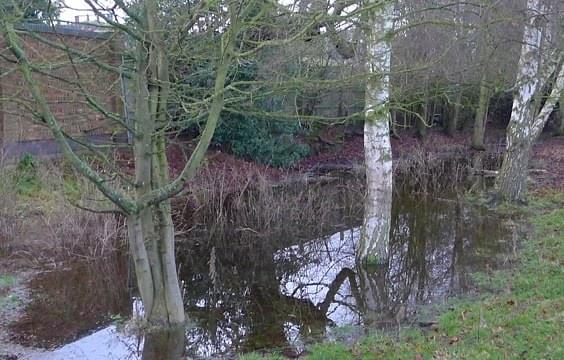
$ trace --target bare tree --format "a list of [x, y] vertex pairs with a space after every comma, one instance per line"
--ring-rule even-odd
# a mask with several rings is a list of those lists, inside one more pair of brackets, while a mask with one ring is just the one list
[[[0, 21], [1, 33], [12, 55], [3, 58], [18, 70], [29, 93], [19, 101], [35, 117], [34, 121], [47, 128], [76, 172], [90, 180], [114, 207], [101, 210], [121, 212], [127, 219], [129, 244], [134, 262], [138, 288], [144, 307], [144, 316], [150, 324], [166, 328], [184, 323], [185, 315], [176, 267], [174, 246], [175, 234], [170, 199], [183, 192], [186, 182], [195, 176], [209, 146], [225, 105], [246, 101], [249, 83], [239, 84], [230, 77], [230, 71], [235, 63], [243, 62], [265, 48], [288, 43], [303, 36], [314, 22], [306, 20], [287, 31], [257, 39], [249, 35], [269, 22], [270, 16], [288, 13], [286, 8], [261, 0], [208, 2], [204, 1], [189, 2], [181, 16], [170, 16], [166, 1], [144, 0], [130, 4], [121, 0], [112, 1], [86, 0], [91, 9], [102, 21], [94, 30], [114, 33], [113, 39], [122, 39], [119, 51], [122, 62], [117, 64], [97, 58], [95, 52], [72, 46], [62, 38], [49, 38], [19, 25], [25, 17], [16, 1], [0, 4]], [[124, 143], [96, 145], [82, 140], [67, 130], [53, 108], [41, 83], [46, 77], [71, 88], [90, 108], [120, 130], [131, 134], [131, 151], [135, 174], [130, 174], [127, 167], [121, 169], [105, 150], [109, 146], [125, 147]], [[81, 82], [81, 68], [87, 64], [127, 81], [128, 93], [132, 95], [131, 118], [111, 111], [89, 91], [89, 84]], [[202, 123], [204, 128], [186, 164], [175, 178], [171, 179], [166, 151], [170, 135], [182, 130], [185, 125], [174, 121], [171, 107]], [[211, 68], [212, 84], [207, 83], [202, 87], [191, 86], [179, 73], [170, 73], [177, 61], [188, 63], [201, 62]], [[59, 51], [58, 62], [43, 64], [30, 56], [30, 40]], [[58, 27], [51, 21], [52, 32], [56, 35]], [[62, 76], [59, 69], [67, 69]], [[92, 156], [97, 160], [93, 163], [89, 160]]]

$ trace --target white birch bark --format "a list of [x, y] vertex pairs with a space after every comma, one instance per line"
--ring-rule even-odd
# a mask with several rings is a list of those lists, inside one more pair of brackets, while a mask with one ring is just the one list
[[357, 253], [357, 257], [360, 261], [382, 263], [387, 261], [391, 215], [392, 195], [392, 156], [390, 140], [390, 114], [388, 109], [391, 44], [388, 36], [393, 26], [392, 16], [394, 8], [393, 2], [386, 1], [372, 14], [366, 37], [369, 77], [366, 84], [365, 107], [364, 144], [367, 185], [363, 226]]
[[[541, 0], [527, 0], [528, 19], [524, 29], [523, 39], [516, 80], [518, 89], [513, 101], [511, 117], [507, 130], [507, 146], [499, 176], [496, 180], [496, 187], [499, 195], [502, 199], [510, 201], [522, 201], [525, 195], [529, 157], [533, 143], [540, 134], [561, 94], [564, 83], [564, 76], [561, 59], [562, 55], [542, 46], [550, 42], [542, 40], [550, 34], [545, 34], [546, 27], [539, 18], [543, 13], [543, 5]], [[544, 86], [555, 71], [557, 75], [551, 91], [542, 108], [538, 104]]]

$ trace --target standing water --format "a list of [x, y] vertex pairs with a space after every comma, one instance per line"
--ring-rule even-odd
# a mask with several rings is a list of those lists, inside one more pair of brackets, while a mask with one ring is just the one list
[[[391, 238], [391, 257], [388, 264], [372, 268], [356, 267], [354, 253], [361, 225], [360, 209], [362, 202], [357, 199], [346, 205], [342, 204], [342, 193], [331, 207], [339, 210], [323, 217], [324, 225], [303, 227], [292, 221], [266, 234], [255, 229], [230, 223], [230, 231], [219, 233], [216, 228], [193, 229], [178, 243], [178, 259], [189, 323], [184, 333], [187, 342], [185, 352], [189, 358], [233, 357], [237, 353], [278, 350], [289, 356], [298, 356], [311, 342], [336, 338], [346, 341], [375, 328], [391, 331], [411, 325], [433, 306], [442, 304], [451, 297], [474, 293], [471, 273], [499, 267], [515, 246], [510, 228], [499, 216], [459, 201], [455, 197], [443, 198], [405, 193], [394, 196]], [[46, 359], [137, 359], [156, 349], [153, 338], [143, 339], [121, 324], [130, 317], [134, 306], [134, 292], [128, 290], [133, 281], [124, 256], [117, 255], [100, 261], [79, 263], [40, 275], [30, 283], [33, 296], [20, 320], [10, 326], [15, 342], [53, 349], [40, 357]]]

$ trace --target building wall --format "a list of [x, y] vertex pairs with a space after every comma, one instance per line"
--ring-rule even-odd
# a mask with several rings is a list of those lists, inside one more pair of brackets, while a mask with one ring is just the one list
[[[23, 46], [31, 62], [48, 75], [37, 73], [33, 74], [49, 104], [51, 110], [66, 132], [72, 136], [88, 138], [112, 133], [117, 130], [115, 125], [101, 113], [93, 109], [88, 103], [86, 93], [108, 111], [121, 114], [122, 110], [120, 91], [120, 79], [117, 74], [101, 69], [90, 61], [76, 59], [72, 65], [66, 52], [41, 42], [26, 35], [22, 35]], [[3, 148], [14, 148], [14, 144], [25, 142], [36, 142], [40, 144], [51, 139], [50, 130], [40, 123], [40, 119], [34, 117], [29, 107], [35, 105], [20, 73], [14, 70], [16, 65], [2, 58], [14, 59], [4, 41], [0, 37], [0, 74], [0, 97], [0, 136]], [[52, 41], [95, 56], [97, 60], [116, 65], [121, 61], [116, 49], [117, 42], [106, 34], [95, 33], [82, 30], [73, 31], [66, 27], [64, 32], [56, 33], [36, 29], [39, 35]]]

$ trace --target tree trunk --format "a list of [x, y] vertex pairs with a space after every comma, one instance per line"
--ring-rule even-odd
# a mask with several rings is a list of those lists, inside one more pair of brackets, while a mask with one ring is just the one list
[[533, 116], [531, 109], [530, 110], [531, 103], [525, 99], [531, 99], [529, 91], [532, 87], [525, 83], [514, 100], [511, 117], [507, 132], [507, 148], [504, 154], [502, 165], [498, 176], [496, 180], [496, 189], [501, 199], [513, 202], [523, 201], [526, 190], [526, 183], [528, 172], [528, 166], [531, 150], [534, 143], [542, 131], [555, 105], [564, 92], [564, 66], [560, 65], [557, 77], [552, 90], [540, 112], [537, 116]]
[[[156, 3], [152, 1], [145, 1], [143, 11], [144, 25], [148, 30], [146, 43], [138, 43], [137, 50], [135, 106], [135, 135], [133, 140], [135, 167], [135, 181], [136, 185], [135, 198], [138, 203], [151, 192], [165, 186], [169, 181], [169, 168], [166, 160], [164, 135], [160, 132], [155, 134], [156, 129], [166, 125], [166, 106], [168, 105], [169, 79], [167, 58], [160, 36], [154, 29], [156, 16]], [[171, 216], [170, 200], [165, 199], [155, 205], [151, 205], [141, 209], [139, 213], [129, 215], [129, 238], [135, 263], [139, 290], [144, 308], [144, 317], [151, 324], [159, 327], [170, 328], [183, 324], [185, 320], [183, 304], [175, 263], [174, 242], [174, 227]]]
[[473, 132], [472, 143], [472, 148], [479, 150], [485, 150], [484, 141], [484, 137], [488, 110], [490, 98], [490, 91], [488, 87], [485, 73], [482, 77], [480, 84], [480, 89], [478, 105], [475, 117]]
[[394, 138], [399, 138], [398, 132], [397, 129], [397, 110], [392, 110], [391, 113], [391, 133]]
[[449, 117], [446, 129], [447, 129], [447, 134], [450, 136], [454, 136], [458, 126], [460, 114], [462, 97], [462, 92], [458, 86], [457, 87], [457, 93], [455, 102], [453, 108], [453, 110]]
[[392, 156], [389, 132], [390, 114], [388, 107], [390, 59], [391, 48], [387, 34], [392, 28], [393, 3], [387, 3], [373, 13], [371, 30], [367, 34], [367, 41], [369, 61], [368, 66], [372, 75], [366, 85], [364, 140], [367, 188], [363, 226], [357, 253], [357, 260], [366, 263], [382, 263], [387, 261], [391, 216], [392, 192]]
[[528, 172], [528, 163], [532, 145], [526, 133], [522, 133], [519, 137], [515, 137], [511, 145], [507, 148], [505, 152], [501, 169], [496, 184], [500, 192], [501, 197], [506, 200], [513, 201], [522, 201], [525, 192]]
[[560, 95], [559, 106], [559, 111], [557, 115], [556, 113], [556, 129], [555, 127], [554, 135], [559, 136], [564, 136], [564, 92]]
[[[527, 171], [530, 153], [532, 146], [544, 127], [554, 107], [561, 97], [564, 86], [564, 67], [562, 63], [561, 53], [557, 59], [543, 59], [542, 63], [546, 68], [541, 68], [541, 58], [543, 54], [542, 43], [543, 33], [546, 29], [536, 21], [536, 14], [543, 12], [541, 1], [535, 0], [527, 0], [527, 7], [529, 19], [525, 26], [516, 82], [519, 86], [513, 102], [511, 117], [507, 132], [507, 147], [500, 172], [496, 182], [496, 188], [500, 199], [513, 202], [523, 201], [526, 190]], [[551, 91], [539, 113], [535, 115], [535, 108], [539, 106], [533, 101], [555, 71], [557, 75]]]
[[428, 112], [429, 104], [427, 97], [424, 102], [421, 106], [421, 112], [420, 116], [416, 116], [416, 125], [417, 135], [422, 139], [426, 138], [427, 132], [427, 125], [429, 118], [429, 110]]
[[471, 184], [470, 192], [481, 192], [484, 188], [484, 179], [483, 172], [484, 168], [483, 161], [485, 153], [483, 152], [478, 152], [472, 155], [472, 166], [470, 170], [468, 178]]
[[[157, 229], [157, 234], [162, 242], [159, 248], [160, 262], [161, 262], [165, 299], [168, 317], [170, 322], [175, 324], [184, 322], [184, 309], [179, 280], [177, 274], [175, 255], [175, 233], [172, 215], [171, 201], [168, 199], [163, 201], [156, 207]], [[154, 164], [158, 178], [154, 180], [160, 187], [169, 182], [169, 167], [166, 155], [166, 142], [163, 134], [157, 135], [154, 159]]]
[[[170, 201], [166, 200], [157, 205], [146, 207], [137, 214], [131, 214], [128, 218], [129, 237], [132, 254], [136, 267], [137, 282], [144, 309], [144, 317], [150, 324], [167, 328], [173, 327], [183, 324], [185, 319], [183, 303], [179, 287], [179, 282], [176, 271], [174, 253], [174, 227], [171, 217]], [[136, 198], [141, 199], [156, 187], [160, 187], [168, 177], [168, 166], [160, 161], [161, 155], [156, 149], [164, 149], [164, 138], [161, 147], [157, 148], [151, 136], [136, 136], [134, 140], [134, 149], [136, 173], [136, 183], [139, 184], [136, 191]], [[138, 115], [136, 125], [140, 132], [146, 134], [153, 134], [154, 120], [147, 116]], [[138, 99], [138, 111], [143, 109], [149, 104], [142, 99]], [[143, 94], [143, 90], [138, 90], [139, 94]]]

